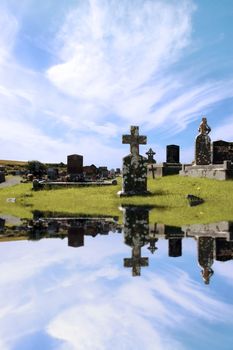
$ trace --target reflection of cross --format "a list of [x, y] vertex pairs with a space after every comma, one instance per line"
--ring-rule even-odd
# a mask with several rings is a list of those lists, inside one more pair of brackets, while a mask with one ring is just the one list
[[134, 246], [132, 249], [132, 258], [124, 258], [124, 267], [132, 267], [132, 275], [135, 276], [140, 276], [141, 267], [149, 266], [148, 265], [148, 258], [144, 257], [141, 257], [141, 247], [139, 246]]
[[122, 138], [122, 143], [125, 144], [130, 144], [130, 151], [132, 155], [137, 156], [139, 155], [139, 144], [146, 144], [147, 142], [147, 137], [145, 136], [139, 136], [139, 127], [137, 126], [131, 126], [131, 135], [123, 135]]

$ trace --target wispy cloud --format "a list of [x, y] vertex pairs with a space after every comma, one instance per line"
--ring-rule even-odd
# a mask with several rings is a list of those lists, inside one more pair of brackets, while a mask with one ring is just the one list
[[[182, 65], [191, 51], [199, 49], [193, 41], [193, 16], [197, 7], [192, 0], [172, 1], [130, 0], [89, 0], [84, 2], [77, 2], [76, 7], [65, 7], [58, 26], [58, 18], [50, 25], [59, 28], [58, 33], [51, 27], [46, 33], [42, 31], [38, 43], [28, 30], [26, 35], [20, 36], [20, 29], [28, 20], [33, 4], [29, 1], [23, 2], [23, 11], [10, 12], [9, 7], [1, 5], [0, 24], [1, 31], [0, 48], [0, 120], [2, 132], [0, 138], [5, 146], [1, 158], [24, 159], [39, 159], [43, 161], [64, 161], [68, 153], [83, 153], [87, 163], [107, 164], [111, 167], [120, 166], [122, 155], [126, 153], [121, 145], [121, 134], [129, 131], [129, 125], [141, 125], [144, 133], [156, 132], [159, 141], [163, 136], [170, 140], [174, 134], [185, 132], [189, 124], [203, 113], [211, 113], [214, 107], [232, 96], [233, 87], [232, 76], [224, 80], [208, 79], [208, 65], [194, 60], [189, 55], [190, 65]], [[47, 64], [43, 71], [29, 66], [18, 53], [22, 45], [22, 50], [37, 49], [45, 55]], [[229, 124], [227, 120], [225, 130], [220, 130], [225, 135]]]

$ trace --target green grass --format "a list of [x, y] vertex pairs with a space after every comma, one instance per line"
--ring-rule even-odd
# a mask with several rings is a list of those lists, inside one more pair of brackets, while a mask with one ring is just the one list
[[[118, 208], [122, 204], [147, 205], [154, 205], [155, 207], [150, 213], [150, 221], [179, 226], [186, 224], [215, 222], [226, 220], [233, 220], [233, 181], [221, 181], [206, 179], [190, 178], [175, 176], [169, 176], [155, 180], [148, 179], [148, 188], [153, 194], [147, 197], [137, 197], [119, 198], [116, 194], [121, 188], [121, 184], [116, 186], [98, 187], [88, 187], [48, 190], [35, 192], [31, 190], [32, 184], [22, 184], [0, 189], [0, 213], [9, 214], [20, 217], [27, 218], [32, 217], [31, 210], [37, 210], [78, 214], [122, 216]], [[197, 195], [205, 200], [204, 204], [194, 207], [189, 207], [185, 196], [189, 194]], [[6, 199], [10, 197], [16, 197], [16, 203], [7, 203]]]

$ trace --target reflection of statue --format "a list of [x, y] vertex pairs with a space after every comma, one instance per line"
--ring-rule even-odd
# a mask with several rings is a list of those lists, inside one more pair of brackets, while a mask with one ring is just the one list
[[211, 129], [208, 125], [207, 122], [207, 118], [204, 117], [203, 116], [202, 121], [200, 125], [198, 130], [200, 134], [204, 135], [208, 135], [210, 133]]
[[205, 268], [201, 271], [203, 279], [205, 284], [209, 284], [210, 281], [210, 277], [214, 274], [214, 271], [209, 267], [203, 267]]

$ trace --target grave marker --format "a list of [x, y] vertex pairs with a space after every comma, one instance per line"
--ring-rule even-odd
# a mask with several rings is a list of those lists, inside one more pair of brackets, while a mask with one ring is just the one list
[[147, 159], [139, 154], [139, 144], [147, 144], [147, 137], [139, 135], [139, 126], [131, 126], [131, 135], [122, 135], [122, 144], [130, 144], [130, 155], [123, 158], [123, 166], [122, 173], [123, 177], [122, 186], [122, 191], [118, 193], [120, 196], [129, 195], [141, 195], [150, 194], [147, 190]]

